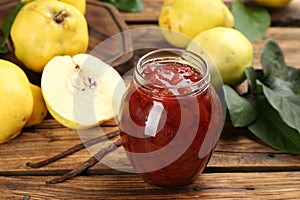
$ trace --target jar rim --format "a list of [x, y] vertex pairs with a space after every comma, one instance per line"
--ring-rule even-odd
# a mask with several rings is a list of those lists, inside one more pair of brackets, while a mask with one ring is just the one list
[[[150, 84], [155, 87], [163, 89], [167, 88], [170, 89], [176, 89], [190, 87], [196, 87], [198, 92], [200, 89], [201, 91], [207, 88], [210, 81], [210, 75], [209, 68], [208, 64], [204, 58], [197, 54], [191, 51], [185, 49], [175, 48], [161, 48], [163, 49], [159, 49], [151, 51], [147, 53], [140, 58], [139, 59], [136, 65], [136, 69], [134, 74], [135, 78], [139, 78], [143, 80], [144, 85], [146, 84]], [[188, 62], [187, 58], [192, 59], [200, 64], [203, 68], [201, 72], [199, 72], [201, 75], [201, 79], [195, 82], [192, 82], [186, 85], [176, 85], [172, 86], [160, 85], [150, 81], [146, 79], [144, 79], [142, 68], [145, 64], [150, 63], [156, 60], [157, 61], [172, 61], [171, 58], [178, 58], [185, 62], [190, 66], [199, 70], [199, 66], [192, 65]], [[167, 56], [155, 57], [151, 59], [145, 61], [145, 59], [152, 55], [153, 55], [157, 54], [163, 52], [167, 52], [172, 53], [175, 55], [173, 56]]]

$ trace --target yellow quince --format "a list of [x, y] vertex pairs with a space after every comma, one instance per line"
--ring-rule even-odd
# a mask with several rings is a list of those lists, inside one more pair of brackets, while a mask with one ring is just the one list
[[189, 44], [187, 48], [189, 50], [197, 53], [202, 56], [208, 61], [212, 61], [212, 63], [207, 63], [210, 65], [215, 65], [219, 71], [222, 77], [224, 83], [229, 85], [236, 86], [245, 80], [245, 69], [250, 66], [252, 66], [253, 58], [253, 46], [250, 42], [241, 32], [237, 30], [232, 28], [220, 27], [217, 27], [204, 31], [198, 34]]
[[229, 27], [233, 27], [234, 23], [234, 19], [232, 14], [223, 2], [222, 0], [164, 0], [163, 5], [160, 12], [159, 19], [159, 27], [162, 28], [162, 32], [167, 41], [171, 44], [178, 47], [186, 47], [190, 40], [198, 34], [203, 31], [211, 28], [220, 26]]
[[9, 141], [17, 136], [21, 133], [22, 129], [30, 117], [32, 112], [33, 106], [33, 98], [32, 93], [30, 88], [30, 84], [28, 79], [24, 72], [21, 68], [11, 62], [4, 60], [0, 59], [0, 120], [1, 124], [0, 129], [0, 143], [8, 142]]
[[33, 108], [32, 113], [28, 121], [26, 122], [25, 127], [30, 127], [39, 124], [43, 121], [46, 116], [48, 112], [45, 102], [43, 98], [41, 88], [38, 86], [30, 83], [30, 86], [34, 101], [34, 104]]
[[86, 52], [88, 45], [88, 29], [87, 22], [83, 14], [78, 9], [71, 5], [57, 0], [37, 0], [25, 5], [19, 12], [16, 17], [11, 29], [11, 36], [15, 50], [15, 54], [18, 59], [23, 62], [26, 67], [36, 72], [41, 73], [43, 70], [47, 62], [55, 56], [60, 55], [74, 55]]

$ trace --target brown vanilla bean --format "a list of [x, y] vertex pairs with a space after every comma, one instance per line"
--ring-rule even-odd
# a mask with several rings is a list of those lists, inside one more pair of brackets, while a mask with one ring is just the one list
[[27, 161], [26, 166], [33, 168], [39, 168], [47, 165], [60, 159], [76, 152], [86, 147], [89, 147], [102, 141], [106, 139], [110, 139], [120, 134], [119, 133], [118, 131], [113, 131], [113, 132], [91, 139], [83, 143], [78, 144], [54, 156], [44, 160], [36, 163], [32, 163], [28, 162]]
[[121, 139], [118, 139], [118, 140], [104, 148], [99, 151], [92, 157], [83, 163], [81, 164], [73, 170], [61, 176], [45, 182], [47, 183], [45, 184], [54, 184], [65, 181], [66, 180], [72, 178], [76, 176], [85, 170], [93, 166], [101, 160], [104, 156], [113, 151], [122, 145], [122, 143]]

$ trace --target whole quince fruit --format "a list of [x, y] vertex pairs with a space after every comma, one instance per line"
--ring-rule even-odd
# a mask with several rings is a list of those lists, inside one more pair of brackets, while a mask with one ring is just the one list
[[52, 0], [37, 0], [25, 5], [21, 10], [20, 10], [15, 19], [11, 28], [11, 37], [15, 50], [16, 57], [28, 68], [38, 73], [42, 72], [47, 62], [55, 56], [60, 55], [74, 55], [86, 52], [88, 45], [88, 31], [87, 22], [83, 14], [78, 9], [71, 5], [60, 1]]
[[[81, 13], [85, 14], [86, 8], [86, 0], [58, 0], [60, 1], [68, 3], [78, 8], [81, 12]], [[21, 0], [21, 2], [28, 3], [29, 3], [36, 0]]]
[[210, 60], [213, 62], [207, 64], [214, 64], [219, 71], [224, 83], [230, 85], [235, 86], [241, 83], [245, 78], [245, 70], [247, 67], [252, 66], [253, 58], [253, 46], [250, 42], [241, 32], [237, 30], [232, 28], [221, 27], [217, 27], [202, 32], [195, 37], [189, 44], [187, 48], [189, 50], [199, 54], [200, 56], [204, 57], [205, 60]]
[[25, 127], [30, 127], [41, 123], [47, 115], [48, 111], [46, 107], [45, 102], [42, 95], [41, 88], [38, 86], [30, 83], [30, 85], [31, 91], [33, 96], [34, 104], [33, 108], [32, 113], [28, 121], [26, 122]]
[[282, 8], [288, 5], [291, 1], [292, 0], [253, 0], [253, 2], [257, 4], [258, 5], [259, 5], [271, 8]]
[[22, 129], [30, 117], [32, 112], [33, 106], [33, 97], [31, 92], [29, 80], [23, 71], [16, 65], [8, 61], [0, 59], [0, 120], [1, 124], [0, 129], [0, 143], [7, 142], [14, 138], [21, 133]]
[[186, 47], [189, 41], [198, 34], [203, 31], [215, 27], [220, 26], [229, 27], [233, 27], [234, 23], [234, 18], [232, 14], [222, 0], [164, 0], [163, 5], [160, 11], [159, 20], [159, 26], [162, 30], [164, 36], [169, 43], [175, 46], [180, 47]]
[[115, 69], [94, 56], [87, 54], [79, 54], [74, 56], [56, 56], [48, 62], [42, 74], [41, 85], [42, 93], [46, 103], [48, 110], [52, 117], [65, 126], [72, 129], [84, 129], [93, 127], [106, 121], [116, 116], [118, 112], [122, 97], [126, 88], [125, 84], [121, 76]]

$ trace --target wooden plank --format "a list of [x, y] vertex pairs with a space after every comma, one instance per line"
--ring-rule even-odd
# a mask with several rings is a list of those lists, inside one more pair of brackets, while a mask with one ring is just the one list
[[[157, 23], [157, 22], [162, 4], [163, 0], [144, 0], [144, 10], [140, 12], [132, 13], [125, 12], [121, 12], [121, 14], [125, 21], [130, 24], [139, 23], [143, 22], [146, 23]], [[298, 0], [293, 0], [286, 8], [277, 10], [275, 9], [269, 9], [271, 15], [272, 23], [273, 26], [300, 26], [300, 1]], [[223, 0], [228, 7], [230, 5], [229, 4], [234, 0]]]
[[[257, 42], [253, 43], [254, 49], [254, 55], [253, 66], [258, 69], [261, 69], [260, 58], [262, 51], [264, 45], [267, 40], [271, 38], [275, 40], [279, 44], [283, 51], [285, 55], [286, 63], [291, 66], [298, 68], [300, 68], [299, 56], [300, 54], [300, 42], [299, 38], [300, 34], [300, 27], [270, 27], [265, 37], [261, 40]], [[140, 40], [144, 40], [143, 46], [142, 44], [141, 47], [147, 48], [147, 44], [154, 46], [159, 46], [166, 47], [170, 44], [165, 43], [165, 41], [159, 30], [157, 25], [129, 25], [129, 29], [135, 30], [135, 39], [133, 42], [133, 46], [139, 46], [134, 44]], [[158, 29], [155, 31], [149, 31], [149, 30]]]
[[144, 5], [144, 9], [140, 12], [132, 12], [134, 13], [126, 12], [121, 12], [121, 15], [126, 22], [129, 23], [145, 22], [149, 22], [156, 23], [158, 19], [163, 0], [143, 0]]
[[[48, 174], [53, 175], [60, 175], [72, 169], [92, 156], [90, 152], [85, 149], [81, 151], [55, 162], [47, 166], [37, 169], [33, 169], [26, 166], [26, 161], [37, 162], [61, 152], [81, 142], [77, 132], [63, 127], [52, 119], [47, 119], [41, 125], [34, 128], [25, 130], [19, 137], [8, 143], [0, 145], [0, 175], [44, 175]], [[230, 123], [226, 122], [223, 134], [218, 144], [216, 151], [213, 155], [208, 165], [207, 171], [216, 171], [220, 172], [229, 171], [256, 171], [300, 170], [300, 156], [295, 156], [277, 151], [267, 146], [254, 136], [246, 129], [234, 129]], [[131, 170], [130, 164], [128, 164], [126, 156], [119, 152], [107, 156], [107, 162], [113, 162], [113, 169], [104, 165], [99, 163], [86, 172], [88, 174], [122, 174], [126, 171]], [[109, 131], [116, 128], [111, 127], [103, 127], [104, 131]], [[101, 147], [96, 146], [98, 151]], [[119, 168], [121, 171], [114, 170]], [[118, 149], [122, 152], [122, 148]]]
[[93, 176], [80, 176], [66, 182], [53, 185], [45, 185], [44, 181], [54, 177], [48, 176], [24, 176], [0, 177], [0, 183], [1, 197], [4, 199], [28, 199], [32, 200], [41, 199], [65, 199], [69, 198], [74, 199], [297, 199], [300, 195], [300, 172], [276, 172], [272, 173], [204, 173], [192, 184], [186, 187], [171, 189], [161, 188], [149, 185], [142, 180], [139, 176], [134, 174]]
[[300, 52], [300, 42], [299, 38], [300, 34], [300, 28], [291, 28], [273, 27], [268, 30], [267, 34], [264, 39], [255, 43], [254, 44], [254, 64], [257, 68], [261, 68], [260, 61], [260, 57], [262, 50], [263, 46], [265, 43], [267, 39], [271, 38], [275, 40], [279, 45], [282, 49], [285, 56], [286, 62], [289, 65], [298, 68], [300, 68], [299, 56]]
[[[26, 166], [27, 161], [36, 162], [55, 155], [85, 140], [80, 139], [77, 131], [66, 128], [53, 119], [46, 119], [42, 124], [30, 129], [24, 129], [23, 133], [15, 139], [7, 143], [0, 145], [0, 156], [1, 160], [0, 165], [0, 174], [62, 174], [74, 168], [79, 164], [89, 159], [92, 155], [89, 150], [84, 149], [49, 165], [39, 169], [33, 169]], [[107, 167], [100, 165], [98, 171], [101, 169], [99, 173], [116, 173]], [[106, 126], [102, 128], [103, 132], [109, 132], [117, 130], [117, 127]], [[111, 156], [112, 161], [121, 164], [123, 163], [115, 161], [120, 157]], [[95, 137], [93, 135], [89, 137]]]

